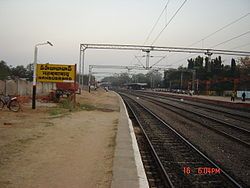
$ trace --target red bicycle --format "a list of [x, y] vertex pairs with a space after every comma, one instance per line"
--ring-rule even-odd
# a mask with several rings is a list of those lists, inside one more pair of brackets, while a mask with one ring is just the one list
[[17, 97], [11, 97], [10, 95], [4, 96], [6, 95], [1, 94], [0, 101], [0, 109], [1, 111], [4, 107], [6, 105], [9, 109], [10, 110], [14, 112], [18, 112], [20, 109], [20, 105], [17, 99]]

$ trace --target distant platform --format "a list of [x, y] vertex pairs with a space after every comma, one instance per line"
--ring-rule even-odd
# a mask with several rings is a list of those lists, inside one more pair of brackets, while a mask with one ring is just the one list
[[187, 94], [180, 94], [168, 92], [158, 91], [148, 90], [144, 92], [152, 92], [161, 93], [165, 95], [176, 97], [176, 98], [192, 100], [200, 102], [206, 102], [206, 103], [219, 105], [232, 108], [236, 108], [238, 109], [243, 108], [250, 111], [250, 100], [242, 101], [241, 99], [237, 98], [236, 97], [235, 101], [231, 101], [231, 99], [230, 97], [218, 96], [198, 95], [193, 95], [191, 96]]

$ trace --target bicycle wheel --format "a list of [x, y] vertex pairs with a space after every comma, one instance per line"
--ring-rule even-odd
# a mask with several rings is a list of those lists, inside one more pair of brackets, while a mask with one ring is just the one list
[[4, 107], [4, 103], [1, 99], [0, 101], [0, 109], [1, 111]]
[[20, 105], [18, 101], [16, 100], [12, 100], [14, 101], [11, 101], [9, 105], [9, 109], [12, 111], [17, 112], [20, 110]]

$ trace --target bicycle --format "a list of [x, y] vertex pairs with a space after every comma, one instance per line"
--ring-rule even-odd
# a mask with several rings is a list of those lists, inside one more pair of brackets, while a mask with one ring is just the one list
[[14, 112], [18, 112], [20, 109], [20, 105], [17, 99], [17, 97], [12, 97], [9, 95], [5, 96], [7, 95], [0, 94], [1, 95], [0, 100], [0, 109], [1, 111], [4, 107], [6, 105], [8, 109]]

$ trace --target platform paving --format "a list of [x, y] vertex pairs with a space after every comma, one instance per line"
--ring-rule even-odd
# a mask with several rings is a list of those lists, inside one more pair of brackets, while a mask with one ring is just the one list
[[192, 97], [204, 99], [214, 100], [227, 102], [232, 103], [239, 103], [246, 104], [250, 104], [250, 100], [243, 101], [239, 98], [236, 98], [235, 101], [231, 101], [231, 97], [227, 96], [216, 96], [200, 95], [195, 95]]
[[242, 101], [240, 98], [236, 98], [235, 101], [231, 101], [231, 97], [225, 96], [218, 96], [200, 95], [192, 95], [192, 96], [185, 94], [180, 94], [169, 92], [159, 91], [155, 91], [149, 90], [145, 92], [152, 92], [161, 93], [170, 96], [174, 96], [178, 98], [187, 99], [200, 102], [204, 102], [212, 104], [219, 105], [232, 108], [239, 109], [244, 109], [249, 111], [250, 109], [250, 101], [248, 98], [246, 101]]
[[114, 157], [113, 168], [113, 175], [111, 187], [114, 188], [145, 188], [149, 187], [142, 162], [135, 136], [132, 125], [127, 113], [125, 104], [123, 102], [120, 96], [118, 95], [120, 102], [120, 114], [117, 134], [116, 139], [116, 144]]

